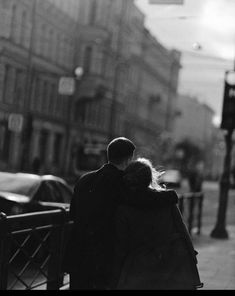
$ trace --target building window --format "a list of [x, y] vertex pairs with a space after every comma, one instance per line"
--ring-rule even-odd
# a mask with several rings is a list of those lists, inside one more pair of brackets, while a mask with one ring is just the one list
[[40, 111], [42, 110], [43, 94], [44, 86], [44, 82], [40, 79], [37, 80], [36, 93], [36, 107], [37, 111], [41, 112]]
[[73, 112], [75, 121], [83, 124], [85, 123], [86, 113], [86, 106], [85, 101], [77, 101], [75, 107], [75, 112]]
[[42, 106], [41, 110], [43, 113], [43, 114], [47, 113], [47, 103], [48, 95], [47, 97], [48, 93], [48, 85], [47, 81], [44, 81], [43, 83], [42, 102]]
[[18, 34], [17, 17], [17, 6], [15, 5], [12, 6], [12, 10], [11, 27], [11, 31], [10, 36], [11, 34], [11, 40], [12, 38], [13, 42], [17, 42], [18, 40]]
[[7, 125], [6, 123], [0, 123], [0, 159], [5, 162], [6, 162], [9, 160], [10, 152], [11, 135], [12, 133], [8, 130]]
[[62, 134], [58, 133], [55, 135], [54, 146], [54, 154], [53, 161], [55, 164], [59, 164], [60, 162], [61, 151], [62, 145]]
[[39, 49], [40, 47], [39, 54], [43, 56], [44, 56], [45, 52], [46, 44], [45, 32], [46, 28], [45, 24], [42, 24], [41, 27], [39, 39], [40, 40], [39, 43]]
[[48, 151], [47, 147], [49, 134], [47, 130], [42, 130], [40, 134], [39, 147], [39, 157], [43, 165], [44, 163], [45, 165], [47, 152]]
[[21, 107], [25, 106], [24, 105], [24, 98], [26, 94], [26, 74], [24, 70], [18, 69], [16, 71], [16, 78], [15, 89], [15, 93], [14, 100], [15, 104]]
[[8, 65], [6, 65], [5, 68], [5, 75], [4, 84], [3, 97], [3, 101], [7, 103], [12, 104], [13, 102], [14, 97], [15, 83], [15, 69], [12, 67]]
[[51, 87], [51, 92], [49, 104], [49, 114], [50, 114], [54, 115], [55, 111], [55, 105], [57, 97], [57, 90], [56, 85], [53, 84]]
[[84, 67], [84, 72], [88, 74], [89, 73], [90, 73], [92, 62], [92, 56], [93, 50], [91, 46], [87, 46], [84, 51], [84, 57], [83, 62], [84, 60], [83, 69]]
[[54, 60], [55, 50], [54, 51], [55, 46], [54, 41], [54, 33], [52, 29], [50, 29], [49, 32], [49, 54], [51, 59]]
[[95, 23], [97, 11], [97, 0], [91, 0], [90, 4], [90, 8], [89, 19], [88, 21], [90, 25], [93, 25]]
[[20, 43], [23, 47], [27, 47], [27, 28], [28, 30], [27, 25], [27, 15], [25, 11], [22, 14], [21, 26], [20, 35]]
[[57, 64], [60, 64], [60, 58], [61, 54], [60, 53], [61, 49], [60, 44], [60, 36], [61, 35], [57, 34], [56, 39], [56, 49], [57, 47], [56, 54], [56, 60]]

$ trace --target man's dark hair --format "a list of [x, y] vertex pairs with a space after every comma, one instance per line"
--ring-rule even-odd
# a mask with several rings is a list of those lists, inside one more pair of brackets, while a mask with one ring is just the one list
[[111, 141], [108, 145], [107, 149], [107, 153], [108, 161], [113, 163], [115, 164], [119, 164], [126, 160], [127, 159], [133, 156], [134, 151], [136, 147], [132, 141], [124, 137], [120, 137]]

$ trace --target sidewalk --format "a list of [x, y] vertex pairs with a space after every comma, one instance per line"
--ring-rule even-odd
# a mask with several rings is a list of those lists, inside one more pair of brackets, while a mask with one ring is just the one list
[[230, 238], [226, 240], [211, 238], [210, 233], [214, 226], [207, 226], [202, 229], [203, 231], [201, 235], [197, 236], [193, 235], [193, 241], [195, 249], [199, 252], [198, 257], [198, 267], [201, 280], [204, 284], [203, 288], [199, 290], [231, 290], [235, 289], [235, 226], [230, 226], [230, 225], [226, 227]]

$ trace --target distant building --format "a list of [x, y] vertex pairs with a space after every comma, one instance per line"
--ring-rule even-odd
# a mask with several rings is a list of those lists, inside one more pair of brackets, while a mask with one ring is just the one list
[[[190, 140], [192, 142], [200, 148], [204, 152], [205, 164], [205, 169], [209, 175], [212, 170], [214, 159], [212, 153], [216, 140], [216, 136], [218, 132], [216, 128], [213, 123], [214, 112], [209, 106], [204, 103], [199, 102], [197, 98], [192, 97], [185, 95], [180, 95], [178, 98], [178, 102], [177, 107], [178, 111], [178, 115], [175, 121], [173, 137], [175, 143], [179, 143], [186, 139]], [[217, 167], [221, 165], [219, 163]]]

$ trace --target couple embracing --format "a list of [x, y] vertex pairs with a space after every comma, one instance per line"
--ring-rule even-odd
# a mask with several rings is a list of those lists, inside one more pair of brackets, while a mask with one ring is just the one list
[[128, 138], [120, 137], [110, 142], [107, 148], [107, 154], [108, 162], [97, 171], [93, 171], [82, 176], [75, 185], [73, 197], [70, 207], [71, 218], [74, 222], [67, 244], [63, 264], [64, 271], [70, 274], [70, 290], [195, 290], [202, 286], [198, 272], [196, 254], [192, 242], [177, 205], [178, 197], [175, 191], [162, 188], [158, 184], [159, 173], [155, 170], [150, 161], [144, 158], [133, 160], [135, 145]]

